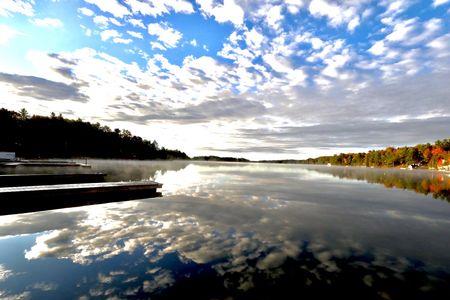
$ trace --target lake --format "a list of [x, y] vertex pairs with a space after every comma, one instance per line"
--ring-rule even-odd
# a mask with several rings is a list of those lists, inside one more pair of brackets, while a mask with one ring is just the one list
[[[109, 173], [107, 180], [130, 180], [151, 179], [163, 183], [163, 197], [0, 217], [0, 298], [23, 299], [111, 299], [134, 298], [169, 299], [319, 299], [323, 298], [370, 299], [450, 299], [450, 175], [431, 171], [358, 168], [294, 165], [173, 161], [112, 161], [92, 160], [93, 170]], [[19, 168], [13, 172], [37, 172], [37, 169]], [[61, 172], [61, 169], [44, 169], [45, 172]]]

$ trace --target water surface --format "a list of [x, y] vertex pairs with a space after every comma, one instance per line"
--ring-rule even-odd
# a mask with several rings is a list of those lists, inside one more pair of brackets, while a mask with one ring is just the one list
[[[436, 172], [361, 168], [349, 168], [295, 165], [191, 162], [92, 161], [94, 171], [108, 172], [108, 180], [130, 180], [151, 179], [163, 183], [163, 198], [148, 199], [0, 217], [0, 297], [44, 299], [78, 298], [227, 299], [271, 299], [337, 297], [360, 299], [450, 299], [450, 206], [449, 202], [450, 175]], [[13, 172], [31, 172], [27, 167]], [[46, 169], [46, 173], [62, 170]]]

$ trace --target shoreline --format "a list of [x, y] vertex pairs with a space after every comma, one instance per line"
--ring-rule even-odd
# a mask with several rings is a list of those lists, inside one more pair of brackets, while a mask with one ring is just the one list
[[432, 171], [442, 173], [450, 174], [450, 170], [441, 170], [434, 168], [425, 168], [421, 167], [412, 169], [402, 166], [391, 167], [385, 166], [367, 166], [355, 165], [351, 166], [347, 165], [336, 165], [316, 164], [312, 164], [296, 162], [265, 161], [255, 161], [213, 160], [185, 159], [141, 159], [119, 158], [105, 158], [83, 157], [61, 158], [56, 157], [54, 158], [26, 158], [28, 159], [21, 158], [11, 161], [0, 161], [0, 168], [16, 163], [21, 166], [27, 166], [26, 163], [29, 162], [37, 163], [41, 162], [43, 163], [47, 162], [52, 163], [57, 162], [74, 163], [78, 163], [78, 161], [86, 162], [90, 160], [98, 160], [111, 161], [115, 160], [120, 161], [130, 161], [169, 162], [169, 161], [180, 162], [184, 161], [187, 162], [225, 163], [254, 164], [266, 164], [289, 165], [315, 166], [328, 167], [372, 169], [386, 169], [408, 171]]

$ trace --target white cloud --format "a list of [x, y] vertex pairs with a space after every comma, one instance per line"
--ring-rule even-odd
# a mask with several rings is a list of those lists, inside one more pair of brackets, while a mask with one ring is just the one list
[[44, 291], [53, 291], [57, 289], [58, 287], [58, 285], [54, 283], [50, 282], [40, 282], [33, 284], [32, 288]]
[[108, 27], [110, 23], [116, 26], [123, 26], [123, 24], [121, 23], [116, 19], [112, 17], [107, 17], [102, 15], [98, 15], [93, 18], [93, 22], [101, 28], [103, 29]]
[[84, 7], [80, 7], [82, 8], [78, 8], [78, 12], [86, 16], [89, 16], [90, 17], [94, 15], [94, 13], [91, 9]]
[[[314, 62], [318, 61], [323, 60], [332, 56], [333, 55], [338, 54], [344, 46], [345, 45], [345, 41], [341, 39], [337, 39], [337, 40], [326, 41], [322, 41], [322, 43], [319, 48], [314, 50], [319, 50], [321, 51], [319, 52], [314, 52], [309, 55], [306, 59], [308, 62]], [[314, 38], [311, 38], [311, 43], [313, 43]], [[313, 48], [314, 49], [314, 45]]]
[[131, 36], [139, 39], [143, 39], [143, 37], [142, 33], [134, 31], [127, 31], [127, 33]]
[[157, 40], [163, 43], [166, 48], [171, 48], [176, 47], [179, 41], [182, 37], [182, 34], [178, 31], [172, 28], [166, 23], [151, 23], [149, 24], [148, 25], [148, 33], [157, 37]]
[[194, 47], [197, 47], [198, 44], [196, 39], [193, 39], [188, 43]]
[[92, 31], [91, 29], [86, 27], [87, 26], [81, 25], [80, 26], [83, 30], [84, 34], [89, 37], [92, 36]]
[[435, 34], [441, 30], [442, 26], [442, 19], [432, 18], [422, 24], [423, 30], [420, 34], [415, 34], [404, 42], [408, 45], [412, 45], [429, 40], [431, 37], [435, 36]]
[[13, 271], [6, 268], [4, 265], [0, 264], [0, 282], [2, 282], [6, 280], [8, 278], [14, 275]]
[[[395, 43], [399, 43], [403, 46], [411, 46], [422, 42], [426, 42], [436, 35], [438, 31], [442, 28], [442, 20], [435, 18], [429, 20], [422, 23], [419, 23], [417, 18], [413, 18], [404, 20], [397, 20], [390, 18], [385, 18], [381, 21], [389, 26], [393, 26], [390, 33], [386, 35], [384, 39], [375, 42], [368, 51], [374, 55], [378, 56], [383, 55], [388, 59], [393, 59], [398, 57], [402, 52], [407, 53], [407, 51], [397, 47], [394, 51], [392, 47]], [[392, 68], [388, 66], [382, 66], [386, 70], [391, 70]], [[396, 63], [400, 65], [400, 62]]]
[[241, 35], [236, 32], [238, 31], [233, 31], [228, 38], [228, 39], [231, 43], [235, 45], [236, 43], [237, 45], [238, 41], [242, 40], [242, 36]]
[[285, 58], [281, 56], [277, 56], [271, 53], [263, 55], [263, 59], [275, 72], [282, 73], [283, 77], [279, 83], [286, 86], [281, 89], [285, 89], [289, 86], [294, 86], [303, 84], [307, 77], [307, 74], [301, 69], [294, 69], [289, 61]]
[[21, 34], [20, 32], [9, 26], [5, 24], [0, 24], [0, 33], [1, 31], [0, 38], [0, 45], [5, 45], [9, 44], [10, 40], [17, 36]]
[[442, 50], [447, 49], [445, 48], [450, 48], [450, 36], [448, 33], [447, 35], [441, 36], [433, 40], [427, 44], [427, 46], [435, 49]]
[[149, 0], [145, 1], [137, 0], [126, 0], [125, 2], [129, 5], [134, 14], [138, 14], [147, 15], [155, 17], [165, 14], [172, 12], [181, 13], [189, 14], [194, 12], [194, 8], [190, 2], [183, 0], [167, 0], [163, 1], [157, 0]]
[[144, 29], [146, 28], [143, 22], [141, 21], [143, 20], [137, 19], [130, 19], [127, 21], [135, 27], [139, 27]]
[[115, 30], [105, 30], [100, 33], [101, 39], [102, 41], [106, 41], [110, 39], [111, 38], [119, 38], [121, 36], [119, 32]]
[[285, 0], [285, 4], [287, 5], [287, 10], [292, 14], [296, 14], [298, 13], [300, 9], [304, 4], [302, 0]]
[[252, 51], [246, 48], [242, 49], [241, 47], [227, 43], [227, 44], [224, 45], [222, 49], [218, 54], [219, 55], [223, 57], [234, 61], [234, 63], [240, 67], [246, 68], [250, 67], [254, 67], [252, 61], [255, 57], [255, 52], [259, 54], [261, 52], [256, 49], [252, 49]]
[[109, 18], [105, 16], [101, 15], [98, 15], [93, 18], [93, 22], [101, 28], [105, 28], [108, 27], [109, 23]]
[[288, 73], [291, 69], [288, 62], [284, 58], [275, 56], [276, 55], [271, 54], [267, 54], [263, 56], [263, 59], [274, 71], [282, 73]]
[[357, 26], [355, 18], [356, 13], [355, 8], [351, 7], [340, 6], [336, 4], [327, 2], [326, 0], [312, 0], [309, 5], [309, 11], [313, 16], [318, 17], [324, 17], [324, 16], [328, 18], [332, 26], [337, 26], [345, 23], [354, 22], [350, 28]]
[[450, 57], [450, 34], [446, 34], [439, 37], [438, 37], [427, 43], [427, 47], [429, 47], [431, 55], [440, 60], [435, 64], [434, 65], [435, 69], [439, 70], [448, 71], [450, 68], [445, 62], [449, 62], [448, 57]]
[[323, 47], [324, 43], [320, 38], [314, 37], [310, 39], [310, 43], [311, 43], [313, 49], [317, 50]]
[[125, 39], [118, 37], [114, 37], [113, 40], [114, 43], [123, 44], [128, 44], [132, 42], [132, 39]]
[[395, 24], [393, 29], [391, 33], [390, 34], [386, 36], [386, 40], [390, 41], [391, 42], [400, 42], [405, 40], [409, 38], [410, 33], [415, 29], [416, 23], [416, 19], [408, 19], [399, 22]]
[[[177, 13], [183, 13], [187, 14], [194, 13], [194, 9], [192, 5], [189, 1], [181, 0], [165, 0], [167, 1], [163, 1], [167, 8], [171, 9]], [[155, 0], [153, 1], [158, 1], [159, 3], [159, 0]]]
[[393, 17], [401, 13], [407, 9], [411, 4], [413, 0], [393, 0], [395, 1], [389, 0], [382, 0], [380, 4], [385, 7], [386, 7], [386, 11], [381, 15], [384, 16], [388, 16]]
[[364, 10], [362, 14], [362, 19], [365, 19], [371, 16], [372, 16], [373, 12], [374, 14], [374, 9], [372, 8], [368, 8]]
[[233, 0], [224, 0], [223, 4], [216, 4], [211, 0], [196, 0], [200, 7], [200, 10], [207, 16], [214, 16], [215, 20], [220, 23], [230, 22], [239, 27], [243, 24], [244, 20], [244, 10]]
[[162, 44], [158, 42], [152, 42], [154, 41], [150, 42], [151, 48], [154, 49], [158, 49], [164, 51], [168, 49], [162, 45]]
[[358, 25], [359, 27], [360, 21], [360, 20], [359, 16], [355, 16], [348, 24], [347, 27], [348, 31], [353, 32]]
[[9, 16], [15, 13], [17, 13], [25, 15], [30, 17], [34, 15], [34, 8], [33, 10], [34, 1], [32, 0], [1, 0], [0, 3], [0, 16]]
[[111, 17], [109, 19], [109, 23], [110, 21], [113, 25], [118, 26], [122, 26], [124, 25], [115, 18]]
[[450, 0], [433, 0], [433, 6], [436, 7], [447, 3], [450, 2]]
[[268, 25], [276, 30], [280, 27], [281, 20], [283, 20], [283, 15], [281, 14], [282, 8], [281, 4], [276, 6], [272, 6], [266, 13], [266, 21]]
[[304, 83], [308, 76], [307, 75], [302, 69], [294, 69], [289, 72], [286, 77], [288, 80], [288, 84], [291, 86], [304, 85]]
[[368, 51], [373, 54], [378, 56], [383, 54], [384, 53], [388, 50], [386, 46], [385, 45], [384, 41], [380, 40], [382, 41], [379, 41], [375, 42], [372, 46]]
[[54, 18], [43, 18], [41, 19], [33, 19], [31, 22], [37, 26], [44, 27], [53, 27], [58, 28], [63, 27], [63, 24], [61, 20]]
[[116, 17], [121, 18], [125, 16], [130, 14], [130, 13], [127, 8], [119, 3], [118, 1], [114, 0], [84, 0], [85, 2], [96, 5], [98, 8], [104, 12], [106, 12], [110, 13]]
[[250, 31], [246, 31], [245, 34], [245, 41], [249, 48], [254, 49], [258, 49], [260, 48], [262, 43], [264, 40], [264, 36], [260, 33], [254, 28], [253, 27]]
[[338, 54], [324, 60], [324, 62], [327, 66], [323, 69], [322, 74], [327, 76], [330, 77], [335, 78], [340, 77], [339, 69], [343, 67], [346, 63], [350, 61], [350, 56], [347, 49], [346, 49], [340, 54]]

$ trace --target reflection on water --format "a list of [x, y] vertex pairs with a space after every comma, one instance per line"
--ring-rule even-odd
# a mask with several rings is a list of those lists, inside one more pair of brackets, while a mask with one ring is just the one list
[[[0, 297], [57, 299], [66, 298], [111, 298], [264, 299], [339, 297], [362, 299], [447, 299], [450, 295], [450, 205], [446, 202], [433, 200], [431, 196], [370, 184], [365, 181], [382, 183], [378, 178], [387, 178], [393, 182], [415, 182], [437, 175], [420, 171], [412, 178], [410, 173], [389, 170], [334, 168], [312, 166], [185, 162], [112, 162], [96, 161], [93, 169], [109, 172], [114, 179], [153, 179], [163, 183], [163, 198], [151, 199], [27, 214], [0, 217]], [[415, 184], [393, 185], [388, 186], [411, 189]]]
[[327, 168], [320, 166], [315, 168], [310, 168], [320, 172], [327, 173], [340, 178], [347, 178], [359, 180], [364, 180], [370, 183], [379, 183], [388, 188], [397, 188], [411, 190], [426, 195], [430, 194], [437, 199], [442, 199], [450, 202], [450, 173], [437, 172], [425, 170], [410, 170], [388, 169], [376, 169], [352, 167], [339, 167]]

